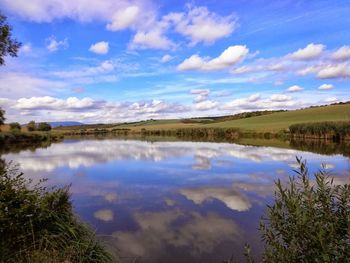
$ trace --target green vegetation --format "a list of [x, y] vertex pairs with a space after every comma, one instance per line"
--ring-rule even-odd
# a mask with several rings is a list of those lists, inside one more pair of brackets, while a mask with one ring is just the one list
[[15, 57], [17, 56], [18, 49], [20, 48], [21, 44], [14, 39], [12, 37], [12, 28], [6, 21], [6, 17], [4, 16], [0, 13], [0, 65], [4, 65], [5, 63], [4, 57], [8, 55]]
[[0, 262], [7, 262], [97, 262], [112, 262], [112, 258], [102, 245], [96, 241], [96, 237], [91, 230], [77, 219], [73, 212], [69, 192], [67, 187], [56, 189], [50, 191], [40, 184], [35, 184], [31, 181], [24, 178], [22, 173], [19, 173], [16, 167], [7, 166], [2, 160], [0, 170]]
[[271, 132], [276, 133], [282, 130], [288, 130], [291, 125], [301, 123], [343, 121], [350, 121], [350, 102], [345, 104], [340, 104], [317, 107], [283, 112], [274, 113], [266, 115], [236, 120], [222, 122], [218, 123], [208, 124], [205, 126], [212, 127], [218, 127], [227, 128], [232, 127], [241, 129], [242, 131], [253, 132]]
[[5, 111], [4, 110], [0, 108], [0, 125], [3, 125], [5, 120], [6, 120], [5, 115]]
[[350, 138], [350, 121], [348, 122], [324, 122], [308, 123], [294, 124], [289, 127], [290, 132], [294, 137], [313, 138], [313, 137], [320, 138], [332, 138], [337, 141], [342, 140], [340, 139]]
[[51, 128], [50, 124], [49, 124], [45, 122], [42, 122], [38, 124], [37, 130], [40, 131], [50, 131], [51, 129]]
[[36, 129], [36, 123], [34, 121], [30, 121], [27, 125], [27, 130], [30, 131], [35, 131]]
[[267, 207], [266, 217], [261, 222], [260, 228], [265, 246], [263, 257], [264, 262], [350, 262], [350, 256], [350, 184], [336, 185], [333, 180], [329, 176], [326, 171], [322, 170], [318, 172], [314, 175], [316, 181], [311, 181], [306, 163], [300, 159], [296, 159], [301, 167], [296, 171], [297, 176], [290, 177], [288, 184], [284, 185], [279, 179], [276, 183], [275, 201], [273, 205]]
[[9, 124], [11, 132], [12, 131], [14, 131], [19, 132], [21, 130], [21, 126], [18, 122], [14, 122]]

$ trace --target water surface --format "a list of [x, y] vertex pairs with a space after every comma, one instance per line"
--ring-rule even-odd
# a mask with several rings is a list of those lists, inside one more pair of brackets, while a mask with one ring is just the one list
[[282, 148], [247, 146], [227, 143], [185, 142], [151, 142], [135, 140], [108, 139], [102, 140], [92, 139], [88, 140], [75, 139], [53, 144], [49, 147], [4, 154], [2, 158], [17, 162], [26, 176], [35, 179], [48, 178], [48, 185], [65, 185], [70, 184], [75, 210], [80, 217], [95, 228], [99, 236], [105, 240], [112, 251], [120, 257], [123, 262], [148, 262], [220, 262], [233, 256], [237, 262], [243, 261], [243, 248], [245, 243], [249, 243], [257, 256], [261, 251], [262, 247], [257, 229], [260, 218], [264, 211], [266, 204], [271, 203], [274, 189], [273, 181], [279, 178], [285, 181], [296, 167], [295, 156], [301, 156], [308, 161], [311, 172], [317, 171], [323, 164], [327, 170], [334, 174], [337, 182], [343, 183], [350, 179], [350, 162], [348, 158], [338, 154], [328, 156], [309, 152]]

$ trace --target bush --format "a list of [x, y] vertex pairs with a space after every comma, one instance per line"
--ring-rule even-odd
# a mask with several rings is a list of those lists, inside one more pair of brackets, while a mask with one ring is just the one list
[[13, 131], [20, 131], [21, 130], [21, 126], [18, 122], [14, 122], [9, 124], [10, 126], [10, 130]]
[[36, 129], [36, 125], [34, 121], [30, 121], [27, 125], [28, 132], [29, 131], [35, 131]]
[[38, 126], [38, 131], [50, 131], [51, 129], [51, 125], [45, 122], [41, 122], [43, 123], [39, 123]]
[[95, 240], [95, 236], [89, 228], [78, 221], [73, 214], [69, 192], [67, 187], [49, 191], [39, 183], [35, 185], [29, 180], [25, 179], [22, 173], [19, 173], [16, 167], [10, 167], [1, 161], [0, 172], [0, 262], [111, 262], [111, 258], [101, 245]]
[[306, 164], [301, 159], [297, 159], [300, 166], [296, 177], [291, 177], [286, 187], [279, 180], [276, 182], [275, 203], [267, 208], [266, 218], [262, 220], [260, 227], [265, 245], [265, 251], [263, 255], [263, 261], [268, 262], [349, 262], [350, 256], [350, 184], [336, 185], [329, 177], [326, 172], [322, 170], [315, 174], [315, 182], [311, 181]]

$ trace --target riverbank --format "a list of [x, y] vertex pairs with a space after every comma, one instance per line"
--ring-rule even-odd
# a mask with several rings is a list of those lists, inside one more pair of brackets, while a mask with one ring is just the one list
[[23, 132], [18, 131], [14, 132], [0, 132], [0, 145], [15, 144], [21, 144], [23, 145], [28, 144], [32, 144], [46, 142], [57, 142], [63, 139], [65, 135], [51, 132]]

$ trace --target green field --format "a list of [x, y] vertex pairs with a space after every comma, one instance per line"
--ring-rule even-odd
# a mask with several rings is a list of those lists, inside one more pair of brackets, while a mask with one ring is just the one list
[[340, 105], [331, 105], [327, 106], [304, 109], [285, 112], [274, 113], [267, 115], [254, 117], [243, 119], [222, 122], [205, 125], [206, 127], [210, 127], [233, 128], [231, 127], [239, 128], [244, 131], [271, 132], [276, 132], [288, 129], [290, 125], [298, 123], [316, 122], [333, 121], [350, 121], [350, 104], [344, 104]]

